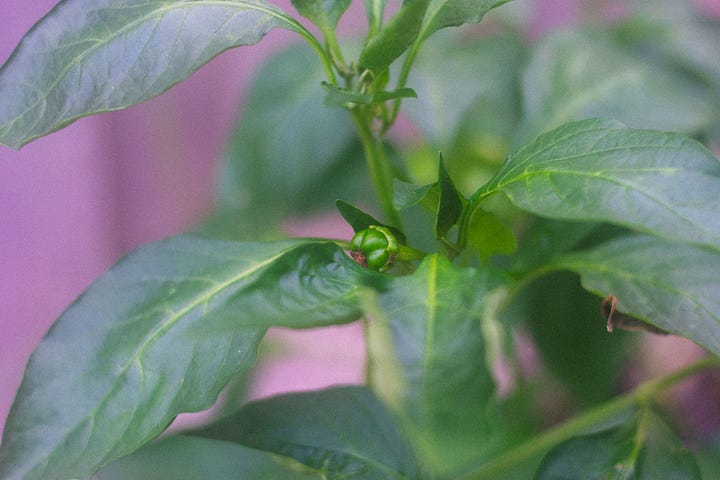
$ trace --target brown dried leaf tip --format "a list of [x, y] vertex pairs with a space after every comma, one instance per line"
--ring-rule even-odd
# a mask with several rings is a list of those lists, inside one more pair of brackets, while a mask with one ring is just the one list
[[608, 295], [601, 303], [601, 311], [603, 316], [607, 321], [607, 331], [611, 332], [616, 328], [633, 331], [646, 331], [652, 333], [665, 335], [667, 332], [657, 327], [639, 319], [626, 315], [616, 310], [617, 302], [617, 297], [614, 295]]

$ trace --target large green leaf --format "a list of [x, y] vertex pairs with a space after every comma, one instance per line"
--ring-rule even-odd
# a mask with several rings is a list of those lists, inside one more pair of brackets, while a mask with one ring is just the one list
[[292, 210], [294, 214], [322, 206], [326, 209], [336, 198], [355, 198], [369, 186], [363, 168], [362, 147], [355, 137], [352, 123], [346, 111], [325, 106], [323, 102], [326, 94], [321, 85], [323, 70], [311, 49], [303, 45], [295, 45], [272, 57], [258, 72], [249, 90], [244, 110], [232, 134], [221, 177], [221, 203], [227, 208], [235, 211], [235, 221], [241, 223], [247, 231], [254, 232]]
[[629, 227], [674, 241], [699, 245], [720, 250], [720, 224], [717, 220], [717, 202], [720, 195], [720, 161], [701, 144], [679, 134], [630, 129], [615, 121], [592, 119], [565, 125], [540, 137], [511, 156], [492, 180], [480, 189], [471, 199], [472, 208], [481, 204], [486, 197], [501, 191], [519, 208], [545, 217], [571, 220], [604, 221]]
[[432, 471], [448, 473], [464, 463], [482, 456], [492, 444], [491, 422], [487, 417], [487, 403], [494, 393], [494, 383], [486, 363], [486, 350], [483, 332], [484, 302], [487, 293], [498, 283], [492, 274], [471, 269], [458, 269], [442, 256], [434, 255], [426, 258], [412, 275], [395, 279], [385, 285], [386, 289], [368, 299], [366, 308], [370, 317], [368, 337], [369, 347], [369, 379], [372, 385], [395, 411], [418, 449], [420, 458]]
[[694, 133], [709, 125], [715, 116], [714, 107], [708, 100], [708, 91], [687, 76], [648, 62], [640, 56], [631, 54], [610, 41], [607, 37], [580, 32], [564, 32], [550, 37], [535, 47], [532, 57], [523, 75], [522, 86], [526, 117], [518, 130], [517, 143], [526, 142], [541, 134], [570, 121], [596, 117], [617, 119], [632, 127]]
[[571, 479], [596, 480], [614, 479], [621, 480], [698, 480], [702, 477], [696, 461], [692, 454], [682, 448], [679, 440], [657, 416], [648, 411], [641, 414], [640, 418], [626, 424], [598, 432], [573, 438], [554, 448], [544, 459], [535, 476], [535, 480], [554, 480]]
[[229, 48], [257, 43], [270, 29], [281, 27], [302, 33], [307, 31], [294, 19], [264, 0], [176, 0], [96, 0], [90, 5], [85, 0], [64, 0], [32, 28], [0, 71], [0, 143], [18, 148], [32, 140], [56, 130], [83, 116], [128, 107], [157, 95], [184, 79], [219, 53]]
[[86, 478], [101, 466], [136, 449], [164, 430], [177, 414], [210, 408], [220, 391], [235, 374], [253, 365], [258, 344], [268, 326], [306, 327], [351, 321], [359, 316], [356, 275], [367, 273], [332, 243], [292, 240], [270, 243], [235, 243], [188, 236], [173, 238], [147, 246], [132, 253], [99, 279], [59, 318], [33, 354], [6, 424], [0, 453], [0, 478], [49, 479]]
[[511, 0], [431, 0], [421, 31], [420, 38], [422, 41], [435, 32], [446, 27], [459, 26], [468, 23], [479, 23], [488, 11], [510, 1]]
[[631, 236], [610, 241], [592, 249], [568, 254], [553, 262], [553, 266], [577, 272], [585, 288], [603, 297], [613, 295], [617, 297], [617, 311], [635, 317], [666, 331], [687, 337], [716, 354], [720, 355], [720, 265], [720, 254], [691, 246], [668, 243], [652, 237], [640, 236]]
[[353, 479], [360, 480], [409, 479], [419, 478], [413, 454], [384, 405], [366, 387], [336, 387], [326, 390], [284, 395], [248, 404], [236, 414], [223, 419], [215, 425], [200, 431], [195, 434], [214, 439], [237, 443], [292, 459], [323, 475], [326, 479]]
[[114, 462], [101, 470], [94, 478], [100, 480], [234, 480], [242, 479], [261, 480], [324, 480], [324, 476], [309, 472], [301, 464], [294, 465], [286, 458], [281, 459], [268, 453], [252, 449], [233, 443], [204, 438], [182, 435], [167, 438], [152, 444]]

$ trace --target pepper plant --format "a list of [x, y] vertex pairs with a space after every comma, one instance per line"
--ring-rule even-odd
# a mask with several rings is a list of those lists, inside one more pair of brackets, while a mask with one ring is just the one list
[[[705, 145], [717, 141], [720, 82], [719, 26], [678, 2], [648, 2], [612, 26], [566, 31], [529, 43], [511, 20], [498, 15], [490, 28], [477, 27], [489, 11], [507, 2], [495, 0], [406, 0], [386, 10], [386, 0], [364, 0], [368, 28], [361, 39], [343, 39], [335, 31], [351, 0], [292, 0], [300, 19], [265, 0], [63, 0], [28, 32], [0, 72], [0, 143], [16, 148], [90, 114], [128, 107], [162, 93], [226, 49], [258, 43], [272, 28], [288, 29], [306, 42], [275, 55], [259, 72], [225, 159], [216, 214], [197, 231], [140, 247], [99, 278], [62, 314], [33, 353], [5, 426], [0, 453], [1, 479], [317, 478], [321, 479], [700, 478], [698, 462], [677, 437], [662, 394], [673, 385], [701, 369], [719, 366], [720, 342], [720, 162]], [[367, 347], [367, 384], [291, 394], [236, 405], [206, 427], [156, 439], [178, 414], [211, 408], [223, 389], [254, 366], [260, 341], [269, 327], [310, 328], [363, 321]], [[682, 335], [706, 349], [709, 357], [676, 373], [621, 392], [618, 379], [637, 335]], [[356, 233], [346, 239], [280, 238], [278, 226], [287, 215], [334, 207]], [[531, 342], [543, 360], [540, 380], [529, 375], [518, 358], [516, 342]], [[568, 406], [556, 424], [540, 406], [542, 397]], [[410, 141], [391, 134], [399, 117], [415, 127]]]

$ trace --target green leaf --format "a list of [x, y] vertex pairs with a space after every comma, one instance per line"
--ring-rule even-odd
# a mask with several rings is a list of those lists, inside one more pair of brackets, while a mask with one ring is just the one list
[[624, 50], [604, 36], [578, 32], [563, 32], [545, 39], [535, 49], [521, 81], [525, 108], [525, 119], [518, 129], [516, 145], [528, 142], [539, 134], [553, 129], [567, 122], [595, 117], [616, 119], [632, 127], [694, 133], [709, 125], [715, 117], [714, 106], [708, 99], [709, 93], [689, 77], [651, 63], [642, 57]]
[[379, 75], [404, 53], [417, 37], [420, 30], [421, 24], [430, 0], [404, 0], [400, 9], [374, 37], [370, 38], [362, 50], [359, 59], [360, 66], [375, 72]]
[[580, 406], [585, 407], [607, 400], [616, 393], [630, 335], [608, 335], [605, 322], [600, 311], [600, 299], [584, 290], [581, 286], [577, 276], [568, 272], [558, 272], [551, 275], [542, 277], [525, 288], [514, 301], [514, 305], [522, 305], [518, 314], [530, 331], [541, 356], [543, 366], [547, 366], [563, 383]]
[[235, 212], [235, 220], [246, 230], [254, 233], [278, 222], [284, 215], [324, 208], [337, 198], [367, 198], [370, 187], [365, 175], [362, 148], [355, 136], [352, 123], [346, 112], [323, 104], [325, 93], [320, 84], [323, 74], [322, 66], [317, 62], [311, 49], [304, 45], [295, 45], [272, 57], [257, 73], [250, 87], [245, 107], [233, 132], [220, 177], [222, 206]]
[[494, 394], [494, 383], [486, 363], [486, 349], [483, 331], [484, 302], [486, 294], [500, 282], [488, 271], [479, 272], [473, 269], [458, 269], [442, 256], [434, 255], [425, 258], [416, 271], [410, 276], [394, 278], [386, 284], [384, 290], [367, 298], [369, 364], [368, 377], [372, 386], [396, 413], [417, 449], [419, 457], [432, 471], [447, 474], [461, 465], [486, 453], [492, 443], [491, 421], [487, 416], [487, 404]]
[[238, 413], [196, 433], [201, 436], [240, 444], [292, 459], [304, 465], [330, 479], [410, 479], [419, 478], [413, 454], [384, 405], [366, 387], [348, 387], [337, 387], [320, 391], [288, 394], [251, 403], [242, 408]]
[[474, 211], [468, 222], [468, 227], [467, 240], [468, 244], [479, 256], [483, 261], [487, 261], [493, 254], [504, 254], [508, 255], [514, 252], [516, 248], [516, 243], [514, 234], [511, 228], [504, 223], [493, 213], [479, 208]]
[[431, 0], [428, 11], [424, 20], [420, 37], [421, 41], [441, 29], [448, 27], [458, 26], [469, 23], [479, 23], [488, 11], [512, 0]]
[[401, 231], [394, 227], [382, 223], [370, 215], [342, 200], [336, 200], [336, 206], [341, 215], [345, 220], [353, 229], [355, 233], [367, 229], [372, 225], [381, 226], [388, 228], [396, 238], [400, 244], [406, 244], [406, 237]]
[[280, 459], [270, 454], [252, 449], [233, 443], [185, 435], [180, 435], [167, 438], [152, 444], [114, 462], [101, 470], [94, 478], [98, 480], [236, 480], [241, 478], [256, 480], [323, 480], [323, 476], [307, 471], [301, 464], [292, 465], [288, 459]]
[[441, 154], [438, 169], [438, 176], [439, 198], [435, 230], [437, 238], [445, 238], [448, 232], [457, 222], [463, 211], [463, 200], [456, 188], [445, 167], [443, 159]]
[[189, 236], [173, 238], [137, 249], [95, 282], [57, 321], [32, 355], [5, 427], [0, 454], [0, 477], [33, 479], [90, 477], [102, 465], [133, 451], [163, 431], [178, 413], [200, 411], [213, 405], [219, 392], [236, 374], [253, 366], [258, 344], [268, 326], [307, 327], [352, 321], [359, 317], [357, 275], [368, 275], [335, 244], [294, 240], [269, 243], [238, 243]]
[[420, 186], [395, 179], [394, 184], [393, 207], [401, 211], [416, 205], [421, 204], [431, 210], [437, 211], [437, 206], [439, 202], [439, 191], [437, 182], [430, 184]]
[[353, 104], [362, 105], [368, 105], [387, 102], [387, 101], [399, 98], [417, 98], [417, 94], [410, 88], [403, 88], [393, 91], [383, 91], [371, 93], [364, 93], [356, 92], [331, 85], [326, 82], [322, 82], [322, 86], [328, 93], [326, 100], [331, 105], [346, 107]]
[[364, 0], [364, 4], [368, 21], [368, 38], [374, 36], [380, 29], [383, 23], [386, 0]]
[[292, 4], [302, 16], [310, 20], [324, 32], [334, 31], [340, 19], [350, 5], [352, 0], [292, 0]]
[[691, 246], [668, 243], [652, 237], [633, 236], [616, 239], [589, 250], [567, 254], [557, 259], [551, 266], [573, 271], [581, 275], [582, 284], [586, 289], [603, 297], [613, 295], [617, 297], [617, 311], [638, 318], [665, 331], [687, 337], [715, 354], [720, 354], [720, 254]]
[[184, 0], [170, 2], [158, 0], [96, 0], [90, 8], [85, 0], [64, 0], [32, 28], [0, 71], [0, 144], [18, 148], [34, 139], [59, 129], [81, 117], [100, 112], [121, 109], [141, 102], [157, 95], [184, 79], [219, 53], [233, 47], [255, 44], [272, 29], [281, 27], [303, 34], [306, 30], [294, 19], [264, 0], [227, 0], [219, 2]]
[[499, 192], [503, 193], [519, 208], [548, 218], [615, 223], [674, 241], [698, 245], [720, 250], [720, 224], [717, 220], [717, 200], [720, 195], [720, 161], [701, 144], [679, 134], [630, 129], [618, 122], [594, 119], [569, 124], [543, 135], [511, 156], [492, 180], [479, 190], [471, 199], [472, 208], [479, 206], [486, 197]]
[[535, 480], [555, 480], [568, 479], [599, 480], [613, 479], [624, 480], [689, 480], [701, 478], [697, 463], [692, 454], [682, 448], [678, 439], [656, 415], [649, 411], [645, 411], [636, 419], [627, 425], [622, 425], [598, 432], [573, 438], [554, 448], [544, 459], [535, 476]]

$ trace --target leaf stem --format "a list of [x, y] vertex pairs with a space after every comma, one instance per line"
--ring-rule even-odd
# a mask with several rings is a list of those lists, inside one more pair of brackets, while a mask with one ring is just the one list
[[494, 459], [462, 477], [465, 480], [478, 480], [491, 479], [512, 467], [528, 461], [566, 440], [581, 433], [591, 427], [609, 419], [631, 408], [648, 404], [660, 393], [690, 376], [704, 369], [715, 367], [720, 367], [720, 358], [709, 356], [663, 378], [648, 381], [632, 391], [593, 409], [527, 441], [518, 446], [507, 451]]
[[367, 165], [383, 215], [388, 224], [398, 229], [402, 228], [401, 220], [393, 205], [392, 198], [392, 177], [381, 137], [373, 133], [369, 124], [372, 120], [372, 115], [365, 115], [365, 109], [361, 108], [351, 110], [352, 118], [356, 125], [365, 154]]

